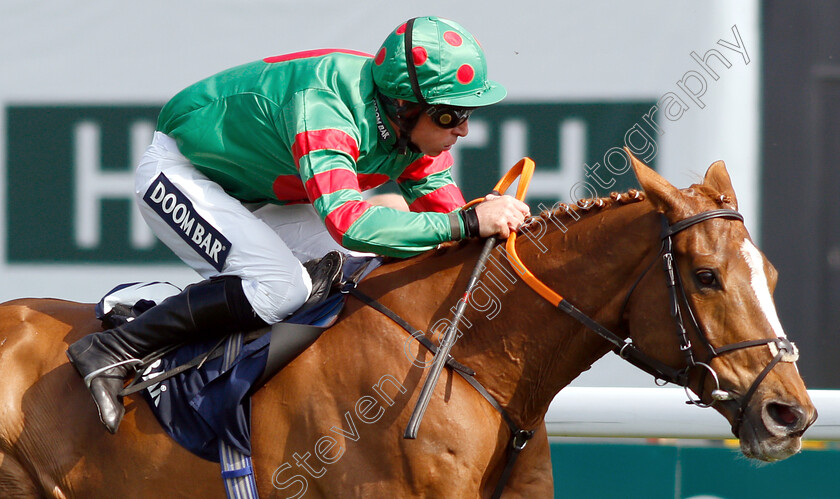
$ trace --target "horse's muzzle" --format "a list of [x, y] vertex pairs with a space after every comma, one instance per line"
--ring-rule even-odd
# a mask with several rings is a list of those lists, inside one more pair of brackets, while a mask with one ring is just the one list
[[733, 426], [733, 432], [739, 437], [741, 450], [745, 456], [769, 462], [782, 460], [798, 452], [801, 448], [801, 439], [804, 432], [817, 420], [817, 413], [815, 408], [779, 401], [766, 401], [756, 408], [749, 408], [743, 413], [743, 417], [739, 427]]

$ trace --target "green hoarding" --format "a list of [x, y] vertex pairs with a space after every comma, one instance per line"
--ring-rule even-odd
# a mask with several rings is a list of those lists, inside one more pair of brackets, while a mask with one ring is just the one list
[[[131, 171], [151, 138], [159, 106], [94, 106], [16, 105], [6, 108], [7, 150], [6, 187], [7, 263], [34, 264], [120, 263], [131, 264], [174, 262], [176, 258], [153, 237], [140, 219], [131, 216]], [[629, 189], [637, 185], [620, 148], [628, 145], [651, 163], [656, 154], [657, 129], [651, 114], [652, 102], [559, 103], [504, 103], [479, 110], [470, 121], [473, 133], [458, 147], [459, 181], [467, 199], [484, 196], [512, 163], [526, 155], [536, 160], [537, 171], [528, 200], [534, 210], [560, 200], [567, 201]]]
[[783, 461], [771, 464], [747, 460], [737, 449], [720, 445], [714, 446], [624, 444], [608, 443], [564, 443], [562, 439], [552, 442], [551, 451], [556, 498], [589, 499], [685, 499], [694, 498], [715, 499], [770, 499], [774, 498], [819, 499], [840, 498], [840, 486], [834, 480], [833, 471], [840, 469], [840, 449], [806, 450]]

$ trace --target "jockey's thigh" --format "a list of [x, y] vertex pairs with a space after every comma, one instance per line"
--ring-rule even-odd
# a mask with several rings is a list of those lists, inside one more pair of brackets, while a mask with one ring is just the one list
[[283, 206], [268, 204], [253, 212], [255, 216], [259, 218], [281, 237], [287, 246], [298, 259], [303, 262], [322, 257], [331, 251], [337, 251], [349, 254], [356, 254], [338, 244], [328, 232], [325, 225], [311, 204], [300, 204]]
[[[221, 275], [240, 276], [245, 295], [258, 315], [269, 324], [278, 322], [300, 307], [308, 297], [311, 290], [311, 283], [308, 273], [279, 235], [240, 202], [226, 193], [222, 187], [202, 174], [179, 152], [174, 140], [157, 131], [153, 141], [147, 149], [137, 169], [135, 180], [135, 193], [140, 212], [157, 237], [181, 259], [205, 278]], [[177, 189], [176, 198], [163, 199], [173, 189]], [[200, 236], [197, 227], [200, 223], [207, 226]], [[190, 225], [189, 218], [195, 217]], [[162, 185], [166, 180], [170, 185]]]

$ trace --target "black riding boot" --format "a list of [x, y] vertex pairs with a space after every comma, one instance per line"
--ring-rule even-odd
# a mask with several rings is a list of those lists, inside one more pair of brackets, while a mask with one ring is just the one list
[[248, 331], [267, 326], [254, 312], [244, 295], [239, 277], [225, 276], [189, 286], [179, 294], [168, 298], [124, 325], [99, 333], [90, 334], [69, 346], [67, 354], [71, 362], [84, 379], [98, 408], [101, 421], [111, 433], [116, 433], [124, 412], [124, 407], [118, 394], [123, 387], [123, 380], [134, 373], [134, 369], [143, 357], [159, 349], [170, 345], [220, 336], [236, 331]]
[[336, 251], [331, 251], [324, 256], [318, 259], [310, 260], [302, 264], [310, 276], [312, 287], [309, 297], [305, 303], [300, 307], [299, 311], [309, 309], [314, 307], [326, 300], [335, 286], [341, 282], [343, 266], [346, 258], [344, 253]]
[[[70, 345], [67, 354], [71, 362], [84, 379], [98, 408], [101, 421], [111, 433], [116, 433], [125, 411], [118, 393], [123, 389], [124, 380], [135, 372], [135, 367], [143, 357], [167, 346], [221, 336], [237, 331], [252, 331], [267, 325], [254, 311], [244, 294], [239, 276], [223, 276], [186, 287], [180, 294], [168, 298], [140, 315], [132, 321], [113, 329], [91, 334]], [[332, 252], [322, 258], [304, 264], [312, 279], [312, 292], [304, 307], [312, 306], [323, 300], [340, 277], [344, 256], [337, 252]]]

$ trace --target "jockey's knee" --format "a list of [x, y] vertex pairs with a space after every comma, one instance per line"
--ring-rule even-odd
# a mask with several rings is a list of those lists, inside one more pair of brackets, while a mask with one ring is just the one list
[[290, 271], [269, 275], [263, 275], [258, 278], [251, 279], [243, 278], [243, 287], [247, 297], [256, 314], [268, 324], [273, 324], [281, 321], [300, 308], [309, 297], [312, 287], [311, 281], [308, 273], [302, 265], [294, 266]]
[[372, 196], [366, 200], [367, 202], [376, 206], [382, 206], [403, 211], [410, 211], [408, 206], [404, 198], [397, 194], [386, 193]]

